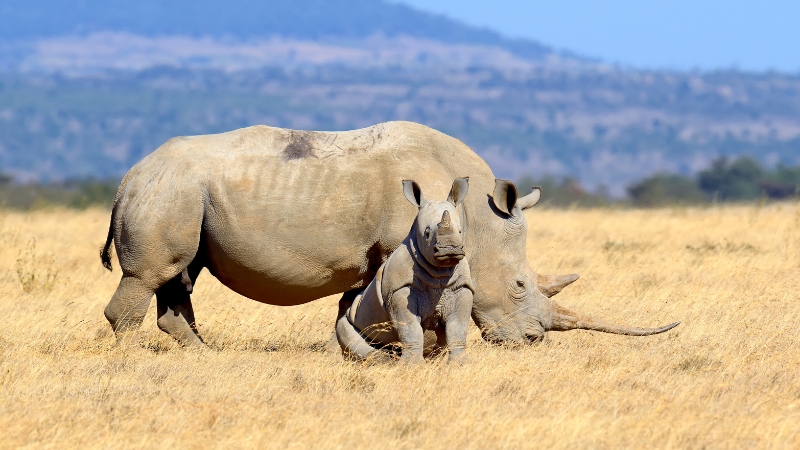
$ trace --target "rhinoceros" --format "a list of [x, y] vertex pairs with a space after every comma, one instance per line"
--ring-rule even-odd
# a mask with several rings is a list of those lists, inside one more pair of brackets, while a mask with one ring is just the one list
[[104, 313], [118, 337], [140, 325], [154, 293], [157, 300], [157, 326], [185, 345], [202, 345], [183, 271], [193, 284], [204, 266], [224, 285], [250, 299], [273, 305], [297, 305], [343, 292], [341, 304], [347, 306], [370, 281], [391, 252], [401, 244], [417, 212], [395, 187], [405, 179], [414, 179], [433, 197], [445, 197], [454, 178], [470, 177], [470, 195], [459, 208], [463, 215], [465, 247], [473, 278], [474, 298], [472, 317], [485, 339], [494, 342], [539, 341], [546, 331], [584, 329], [639, 336], [665, 332], [679, 323], [651, 329], [622, 326], [596, 320], [558, 305], [550, 298], [578, 276], [538, 276], [526, 260], [527, 223], [523, 212], [539, 200], [540, 190], [521, 197], [513, 183], [496, 179], [487, 164], [463, 142], [425, 126], [407, 122], [387, 122], [351, 132], [314, 132], [255, 126], [219, 134], [173, 138], [136, 164], [124, 177], [115, 197], [106, 244], [101, 250], [102, 264], [111, 269], [110, 245], [113, 240], [123, 275]]
[[401, 348], [401, 361], [422, 362], [426, 329], [435, 332], [439, 344], [449, 350], [449, 361], [457, 361], [464, 352], [473, 297], [468, 261], [464, 258], [463, 229], [456, 207], [463, 201], [468, 192], [468, 178], [457, 178], [446, 201], [426, 200], [419, 185], [411, 180], [404, 180], [403, 186], [406, 197], [418, 209], [418, 213], [405, 240], [379, 269], [376, 276], [336, 322], [336, 337], [345, 356], [357, 360], [367, 359], [377, 351], [375, 347], [383, 347], [398, 343]]

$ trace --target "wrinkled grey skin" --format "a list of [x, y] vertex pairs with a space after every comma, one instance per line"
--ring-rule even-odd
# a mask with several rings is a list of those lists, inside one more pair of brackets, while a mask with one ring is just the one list
[[404, 181], [404, 191], [408, 200], [418, 208], [418, 213], [407, 237], [379, 269], [377, 275], [336, 322], [336, 337], [346, 358], [365, 360], [379, 350], [374, 349], [400, 343], [402, 362], [423, 362], [424, 330], [434, 331], [441, 346], [449, 349], [449, 361], [457, 361], [464, 352], [473, 298], [468, 262], [464, 258], [463, 231], [460, 214], [456, 209], [468, 192], [468, 179], [460, 178], [455, 180], [447, 201], [431, 201], [425, 199], [419, 186], [413, 181]]
[[196, 329], [189, 289], [204, 266], [230, 289], [254, 300], [275, 305], [297, 305], [344, 291], [341, 305], [348, 305], [376, 274], [378, 268], [406, 237], [408, 224], [413, 222], [417, 209], [407, 203], [396, 187], [403, 179], [414, 179], [431, 198], [443, 198], [456, 177], [470, 176], [470, 195], [463, 203], [465, 247], [473, 279], [474, 295], [472, 317], [486, 339], [496, 342], [522, 342], [540, 339], [545, 331], [580, 328], [632, 335], [660, 333], [676, 325], [655, 329], [628, 328], [596, 321], [556, 305], [543, 291], [555, 293], [574, 278], [554, 279], [542, 289], [526, 258], [527, 223], [522, 211], [538, 202], [539, 190], [520, 198], [513, 183], [495, 179], [487, 164], [462, 142], [424, 126], [406, 122], [391, 122], [349, 132], [308, 132], [257, 126], [220, 134], [173, 138], [135, 165], [125, 176], [116, 195], [107, 242], [100, 255], [104, 265], [110, 269], [110, 246], [113, 238], [123, 276], [104, 314], [118, 336], [140, 326], [153, 294], [157, 297], [158, 326], [185, 345], [203, 344]]

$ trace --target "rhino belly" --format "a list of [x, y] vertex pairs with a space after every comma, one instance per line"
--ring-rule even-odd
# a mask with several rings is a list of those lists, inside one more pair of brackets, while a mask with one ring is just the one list
[[348, 256], [343, 261], [330, 257], [344, 250], [340, 247], [332, 248], [320, 245], [313, 251], [270, 243], [276, 239], [263, 239], [264, 242], [254, 242], [253, 234], [244, 231], [237, 233], [229, 233], [220, 240], [212, 233], [206, 233], [207, 269], [227, 287], [244, 296], [263, 303], [284, 306], [299, 305], [321, 298], [361, 287], [368, 283], [370, 275], [364, 269], [370, 265], [366, 254], [356, 246], [343, 252]]

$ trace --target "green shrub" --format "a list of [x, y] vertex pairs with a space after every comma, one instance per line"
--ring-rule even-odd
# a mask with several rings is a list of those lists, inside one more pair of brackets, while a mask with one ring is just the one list
[[697, 204], [707, 201], [705, 194], [698, 187], [695, 181], [687, 177], [675, 174], [658, 173], [630, 186], [627, 189], [628, 195], [634, 205], [639, 206], [650, 207], [667, 204]]

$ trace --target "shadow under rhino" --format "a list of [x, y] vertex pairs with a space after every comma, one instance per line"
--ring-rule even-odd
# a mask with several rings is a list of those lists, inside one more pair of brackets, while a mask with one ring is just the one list
[[532, 271], [526, 258], [527, 222], [523, 212], [537, 203], [541, 194], [538, 188], [521, 197], [513, 183], [495, 178], [487, 164], [463, 142], [422, 125], [406, 122], [389, 122], [358, 130], [342, 132], [308, 132], [256, 126], [220, 134], [174, 138], [140, 161], [124, 176], [115, 198], [107, 240], [101, 252], [102, 263], [111, 270], [110, 245], [114, 243], [122, 273], [121, 282], [104, 312], [118, 337], [140, 326], [154, 293], [157, 300], [158, 327], [185, 345], [204, 345], [197, 332], [191, 298], [192, 287], [203, 267], [230, 289], [259, 302], [285, 306], [301, 304], [341, 292], [344, 307], [374, 278], [377, 269], [404, 239], [417, 213], [396, 187], [405, 179], [414, 179], [432, 196], [445, 198], [453, 178], [469, 177], [471, 194], [457, 209], [464, 227], [464, 241], [474, 286], [473, 320], [488, 342], [538, 342], [546, 332], [584, 329], [635, 336], [661, 333], [677, 326], [678, 322], [659, 328], [626, 327], [598, 320], [555, 304], [551, 297], [576, 279], [578, 275], [542, 276]]

